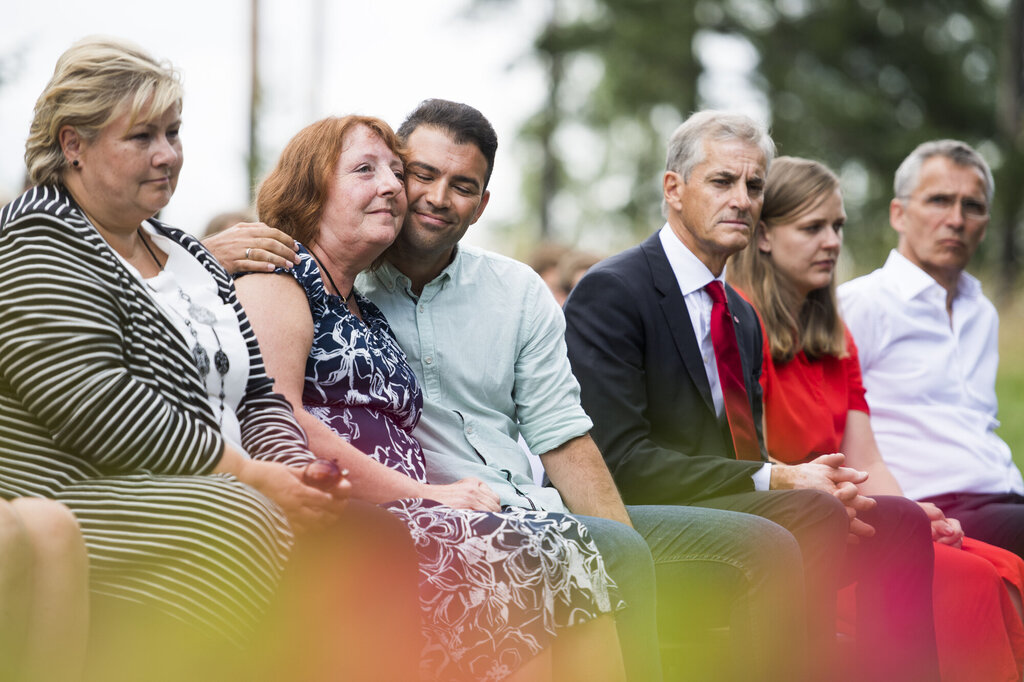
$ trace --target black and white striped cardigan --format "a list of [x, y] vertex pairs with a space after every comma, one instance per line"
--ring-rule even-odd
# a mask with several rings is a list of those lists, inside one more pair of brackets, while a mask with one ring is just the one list
[[[145, 472], [159, 475], [206, 474], [216, 466], [222, 450], [222, 437], [187, 344], [138, 280], [124, 266], [65, 189], [36, 186], [0, 210], [0, 497], [52, 496], [64, 485], [96, 477]], [[236, 297], [231, 278], [204, 247], [190, 235], [151, 220], [157, 231], [184, 246], [215, 278], [221, 298], [235, 309], [250, 355], [250, 376], [238, 412], [243, 447], [254, 457], [297, 465], [311, 460], [305, 437], [285, 399], [272, 391], [272, 382], [266, 375], [255, 336]]]

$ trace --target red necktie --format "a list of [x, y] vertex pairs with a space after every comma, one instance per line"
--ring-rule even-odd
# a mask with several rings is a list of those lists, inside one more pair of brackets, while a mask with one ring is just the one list
[[723, 284], [717, 280], [713, 280], [703, 288], [710, 296], [713, 302], [710, 323], [711, 336], [715, 354], [720, 384], [723, 394], [725, 409], [737, 459], [761, 461], [761, 453], [744, 380], [744, 376], [731, 313], [729, 309]]

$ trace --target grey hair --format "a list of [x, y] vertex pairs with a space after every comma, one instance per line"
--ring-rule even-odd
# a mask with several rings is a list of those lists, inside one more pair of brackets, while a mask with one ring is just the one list
[[[776, 147], [766, 128], [747, 115], [717, 110], [703, 110], [693, 114], [675, 129], [669, 140], [666, 158], [666, 171], [676, 172], [687, 182], [694, 168], [705, 160], [705, 141], [710, 140], [737, 140], [757, 146], [761, 151], [765, 159], [766, 171], [776, 154]], [[667, 217], [669, 208], [663, 198], [662, 203], [662, 214]]]
[[985, 187], [986, 201], [991, 204], [994, 193], [994, 180], [990, 167], [981, 155], [969, 145], [959, 140], [942, 139], [924, 142], [917, 147], [905, 158], [896, 171], [893, 184], [894, 196], [901, 200], [909, 196], [919, 183], [921, 169], [925, 161], [936, 156], [945, 157], [960, 167], [973, 167], [981, 172]]

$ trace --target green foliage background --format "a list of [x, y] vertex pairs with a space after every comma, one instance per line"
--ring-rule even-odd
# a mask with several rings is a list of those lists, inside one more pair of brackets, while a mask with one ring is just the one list
[[[849, 217], [846, 250], [860, 272], [876, 265], [896, 240], [886, 221], [892, 175], [900, 160], [922, 140], [953, 136], [978, 147], [993, 166], [998, 190], [989, 235], [978, 261], [997, 272], [1000, 293], [1011, 290], [1018, 269], [1017, 239], [1024, 196], [1018, 189], [1024, 181], [1024, 137], [1021, 133], [1021, 32], [1023, 0], [932, 0], [926, 3], [891, 0], [550, 0], [550, 20], [534, 41], [534, 54], [547, 68], [550, 96], [521, 132], [527, 146], [525, 199], [530, 209], [521, 223], [510, 227], [523, 252], [539, 239], [552, 239], [612, 253], [637, 242], [660, 225], [660, 180], [667, 136], [689, 113], [707, 105], [702, 79], [712, 59], [729, 58], [699, 50], [702, 39], [715, 35], [736, 37], [754, 49], [757, 61], [746, 90], [761, 97], [780, 153], [820, 159], [841, 174]], [[477, 6], [499, 5], [512, 0], [477, 0]]]
[[999, 402], [999, 417], [1001, 425], [997, 432], [1010, 446], [1017, 466], [1024, 472], [1024, 355], [1022, 351], [1021, 340], [1024, 336], [1024, 303], [1019, 302], [1012, 305], [1006, 305], [1000, 311], [1001, 318], [1000, 337], [1000, 362], [996, 385]]
[[[611, 254], [637, 242], [660, 226], [660, 184], [666, 137], [691, 112], [709, 104], [701, 80], [715, 56], [699, 49], [703, 37], [718, 35], [741, 39], [757, 54], [748, 89], [760, 95], [780, 153], [820, 159], [841, 174], [848, 218], [844, 251], [852, 260], [847, 277], [876, 268], [895, 242], [887, 211], [894, 169], [912, 148], [924, 140], [945, 137], [961, 138], [979, 149], [993, 167], [997, 188], [988, 235], [972, 266], [1002, 310], [1001, 361], [998, 382], [1002, 434], [1024, 466], [1024, 360], [1019, 340], [1024, 337], [1024, 304], [1015, 303], [1024, 184], [1024, 138], [1021, 121], [1024, 86], [1024, 0], [548, 0], [551, 18], [535, 40], [533, 54], [547, 69], [550, 96], [520, 132], [526, 147], [524, 197], [529, 212], [508, 230], [522, 257], [540, 240], [556, 240]], [[514, 0], [475, 0], [476, 8], [498, 7]]]

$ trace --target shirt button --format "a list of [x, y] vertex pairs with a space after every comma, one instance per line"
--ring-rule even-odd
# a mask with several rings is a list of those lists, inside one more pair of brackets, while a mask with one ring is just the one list
[[424, 360], [425, 364], [429, 364], [428, 365], [432, 364], [432, 356], [426, 356]]
[[424, 312], [425, 308], [423, 304], [419, 304], [418, 307], [419, 312]]
[[466, 427], [466, 432], [470, 434], [472, 434], [474, 429], [472, 425], [470, 425]]

